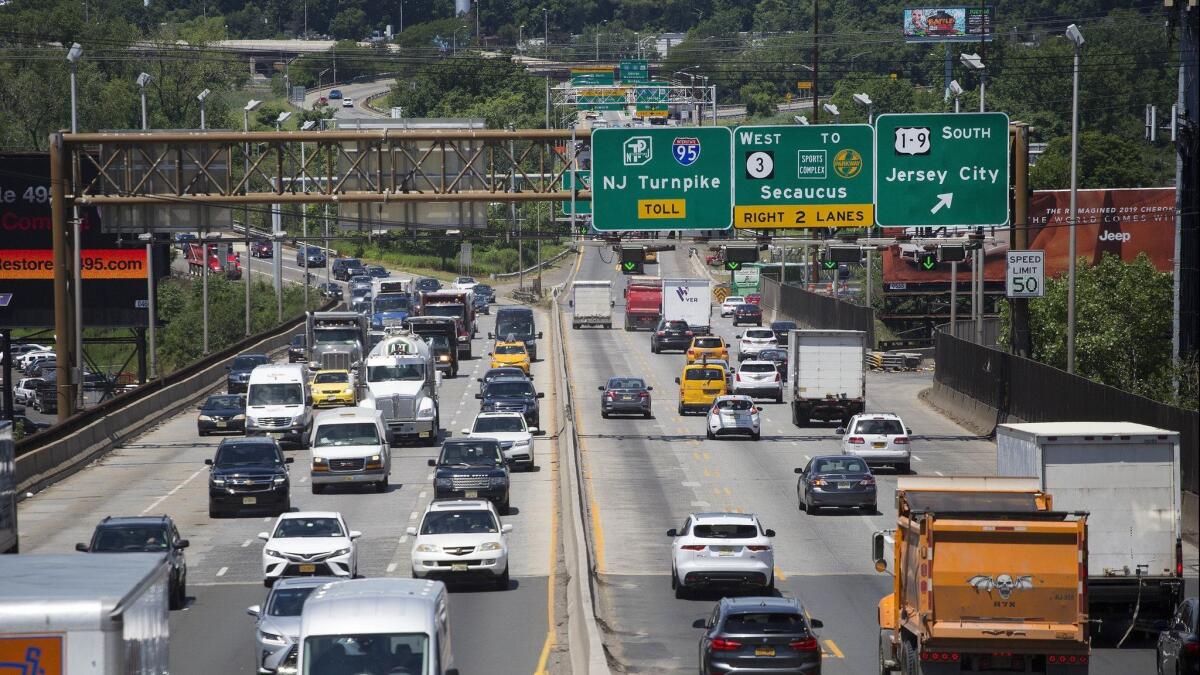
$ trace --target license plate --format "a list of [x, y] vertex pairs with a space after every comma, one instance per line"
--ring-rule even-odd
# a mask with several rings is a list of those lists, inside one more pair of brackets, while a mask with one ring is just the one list
[[344, 478], [343, 476], [343, 481], [349, 482], [355, 480], [355, 476], [345, 476]]
[[734, 548], [729, 546], [722, 546], [717, 548], [718, 556], [734, 556]]
[[431, 432], [424, 431], [419, 433], [419, 437], [424, 438], [429, 437], [430, 433]]
[[775, 647], [771, 646], [759, 646], [755, 648], [755, 656], [762, 657], [774, 657], [776, 653]]
[[451, 567], [452, 571], [467, 571], [469, 566], [465, 563], [454, 563]]
[[626, 401], [633, 401], [635, 397], [628, 395], [622, 395], [619, 400]]
[[872, 443], [872, 448], [881, 449], [886, 448], [887, 445], [886, 442], [876, 442]]
[[839, 488], [844, 490], [849, 489], [853, 486], [852, 482], [841, 482], [838, 484]]
[[243, 497], [242, 503], [245, 505], [253, 505], [257, 503], [256, 497]]
[[217, 421], [215, 424], [217, 428], [226, 428], [228, 424], [226, 421]]
[[474, 490], [469, 490], [464, 492], [464, 497], [468, 499], [473, 499], [478, 497], [478, 491]]
[[271, 437], [277, 439], [284, 437], [284, 433], [282, 432], [270, 432], [269, 435]]
[[312, 564], [303, 564], [299, 566], [299, 573], [315, 573], [316, 569], [316, 565]]

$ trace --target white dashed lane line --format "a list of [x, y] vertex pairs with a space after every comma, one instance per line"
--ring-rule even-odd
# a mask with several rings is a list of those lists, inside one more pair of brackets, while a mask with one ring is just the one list
[[228, 571], [228, 567], [222, 567], [217, 571], [216, 576], [219, 577], [223, 577], [226, 573]]

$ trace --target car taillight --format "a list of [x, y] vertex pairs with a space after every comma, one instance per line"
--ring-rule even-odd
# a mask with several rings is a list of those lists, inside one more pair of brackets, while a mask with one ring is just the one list
[[781, 381], [781, 375], [778, 371], [777, 373], [776, 371], [774, 381], [779, 382]]
[[614, 391], [611, 390], [606, 392], [606, 397], [610, 399], [615, 399], [617, 395]]
[[847, 442], [851, 444], [865, 444], [865, 439], [861, 437], [854, 436], [847, 439]]
[[703, 551], [706, 547], [703, 545], [683, 545], [680, 549], [687, 551]]
[[808, 638], [789, 642], [788, 647], [794, 651], [801, 652], [814, 652], [819, 651], [819, 645], [817, 640], [813, 636]]
[[666, 332], [664, 331], [657, 331], [656, 335], [661, 337], [666, 335]]
[[1088, 663], [1088, 656], [1084, 655], [1049, 655], [1047, 658], [1047, 663], [1051, 664], [1072, 665], [1083, 665]]
[[868, 476], [860, 481], [860, 485], [867, 486], [873, 486], [876, 482], [873, 476]]
[[685, 336], [690, 337], [691, 337], [694, 335], [693, 331], [687, 330], [689, 331], [685, 331]]
[[749, 411], [752, 414], [758, 414], [759, 410], [755, 407], [751, 407]]
[[[1182, 577], [1183, 573], [1183, 548], [1181, 539], [1177, 539], [1175, 552], [1176, 554], [1176, 564], [1175, 568], [1177, 577]], [[1196, 644], [1192, 644], [1193, 650]]]
[[649, 394], [647, 391], [643, 391], [638, 394], [639, 398], [646, 399], [644, 398], [649, 398]]
[[920, 655], [921, 661], [946, 662], [958, 662], [961, 654], [952, 652], [928, 651], [922, 651]]
[[811, 481], [812, 486], [823, 486], [827, 484], [827, 481], [821, 478], [816, 478]]
[[711, 649], [714, 651], [735, 651], [741, 649], [742, 643], [737, 641], [720, 638], [714, 638], [711, 643]]
[[1196, 655], [1200, 650], [1200, 643], [1194, 642], [1190, 642], [1184, 645], [1184, 651], [1189, 654]]
[[710, 414], [718, 414], [719, 412], [719, 408], [715, 406], [710, 410]]
[[742, 378], [741, 377], [741, 373], [739, 372], [735, 374], [735, 381], [740, 382]]
[[746, 549], [753, 552], [763, 552], [771, 550], [771, 546], [761, 545], [747, 545]]
[[692, 349], [688, 349], [687, 354], [690, 358], [691, 357], [695, 356], [696, 351]]
[[896, 437], [893, 441], [894, 444], [901, 445], [905, 445], [909, 444], [909, 439], [906, 437]]

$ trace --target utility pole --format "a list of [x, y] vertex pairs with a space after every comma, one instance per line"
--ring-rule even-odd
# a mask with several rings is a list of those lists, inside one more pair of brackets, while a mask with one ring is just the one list
[[1180, 3], [1175, 4], [1180, 29], [1179, 36], [1180, 62], [1176, 114], [1172, 121], [1175, 132], [1177, 154], [1176, 173], [1176, 230], [1174, 264], [1173, 335], [1172, 344], [1174, 357], [1178, 359], [1195, 354], [1197, 349], [1197, 295], [1200, 291], [1198, 280], [1200, 247], [1197, 236], [1200, 225], [1200, 192], [1197, 188], [1197, 130], [1200, 126], [1200, 90], [1197, 86], [1197, 59], [1200, 55], [1196, 42], [1200, 35], [1200, 9], [1193, 3]]
[[814, 0], [813, 27], [812, 68], [813, 76], [813, 82], [812, 123], [815, 124], [819, 123], [819, 106], [818, 102], [819, 98], [819, 0]]
[[[1010, 127], [1013, 175], [1012, 224], [1010, 231], [1010, 250], [1028, 250], [1028, 216], [1030, 195], [1028, 178], [1029, 156], [1029, 126], [1025, 123], [1015, 123]], [[1011, 312], [1010, 331], [1010, 345], [1012, 353], [1020, 357], [1031, 358], [1032, 352], [1031, 334], [1029, 327], [1029, 300], [1022, 298], [1009, 299]]]

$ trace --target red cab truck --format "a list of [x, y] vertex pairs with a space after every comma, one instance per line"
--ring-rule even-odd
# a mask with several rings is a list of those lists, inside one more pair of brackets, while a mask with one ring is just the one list
[[639, 329], [654, 330], [662, 316], [662, 300], [663, 286], [661, 277], [651, 276], [630, 276], [623, 294], [626, 300], [624, 330], [629, 331]]

